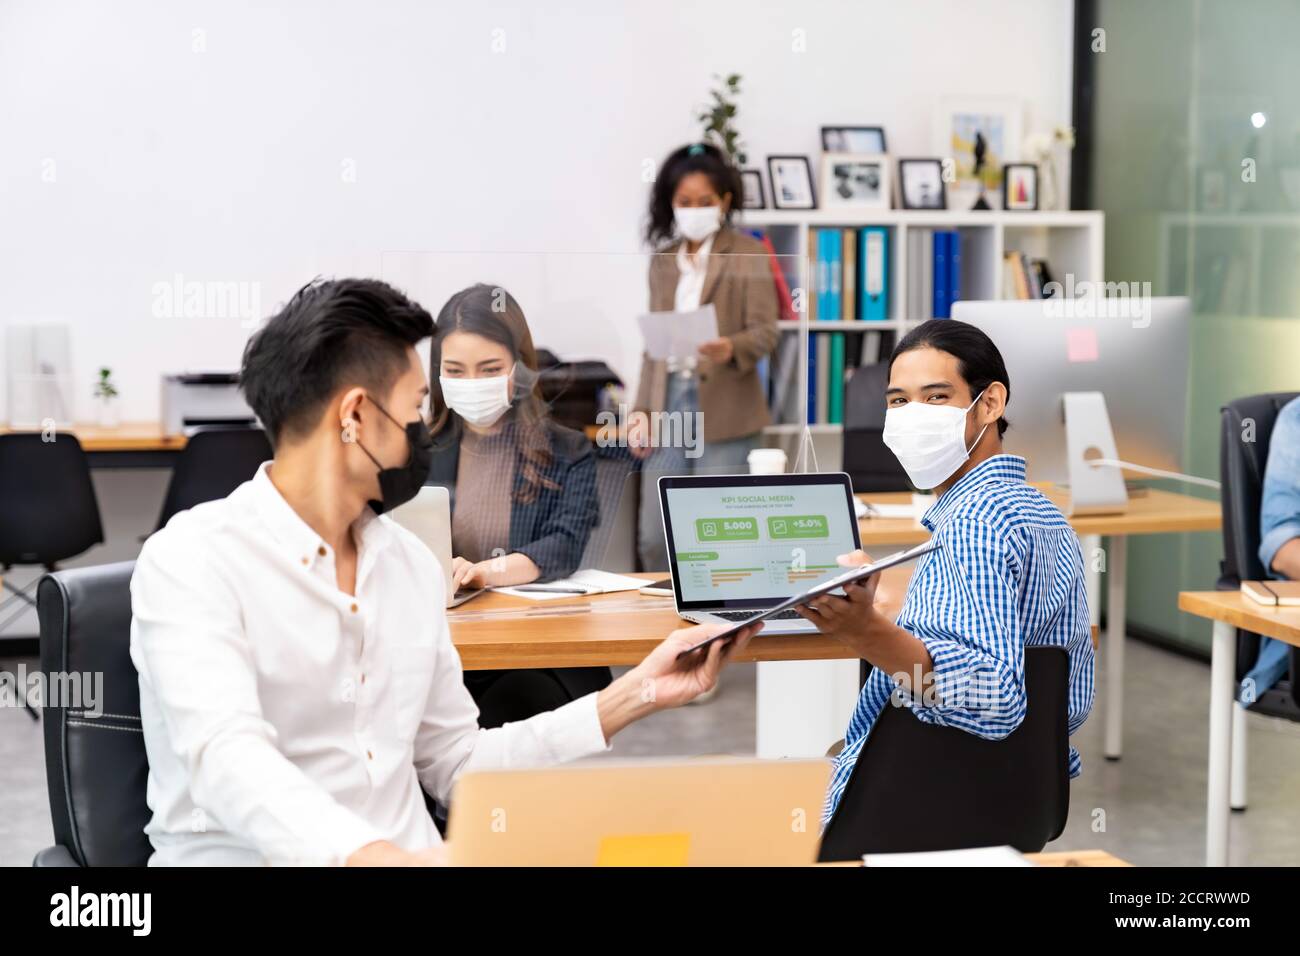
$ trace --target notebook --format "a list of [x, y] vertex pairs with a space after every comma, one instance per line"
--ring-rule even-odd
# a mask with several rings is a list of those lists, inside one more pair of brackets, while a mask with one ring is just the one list
[[1241, 592], [1258, 603], [1267, 606], [1300, 606], [1300, 581], [1242, 581]]

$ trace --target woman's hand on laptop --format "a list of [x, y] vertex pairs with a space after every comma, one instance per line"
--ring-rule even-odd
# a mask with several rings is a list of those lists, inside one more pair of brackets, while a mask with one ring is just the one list
[[731, 626], [723, 623], [699, 625], [674, 631], [639, 664], [599, 692], [597, 702], [602, 727], [607, 741], [620, 730], [652, 712], [681, 706], [714, 687], [726, 662], [745, 647], [762, 626], [760, 622], [743, 629], [729, 640], [718, 641], [679, 660], [677, 655], [711, 636], [728, 630]]

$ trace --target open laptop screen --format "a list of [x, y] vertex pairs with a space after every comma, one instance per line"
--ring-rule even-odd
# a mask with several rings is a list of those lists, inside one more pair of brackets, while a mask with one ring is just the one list
[[836, 557], [860, 546], [849, 477], [842, 473], [821, 474], [661, 477], [659, 488], [672, 576], [679, 610], [762, 608], [801, 592], [843, 570], [836, 563]]

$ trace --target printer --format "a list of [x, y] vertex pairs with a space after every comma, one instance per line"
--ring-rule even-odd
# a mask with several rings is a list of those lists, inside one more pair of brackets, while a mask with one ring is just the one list
[[238, 383], [238, 374], [234, 372], [188, 372], [164, 376], [162, 380], [161, 401], [162, 424], [164, 433], [170, 435], [183, 434], [190, 437], [198, 428], [206, 426], [257, 426], [256, 417], [241, 393]]

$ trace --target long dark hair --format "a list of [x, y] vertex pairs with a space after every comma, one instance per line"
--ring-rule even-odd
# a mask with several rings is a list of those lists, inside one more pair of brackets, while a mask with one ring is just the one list
[[[988, 335], [976, 326], [953, 319], [936, 318], [925, 321], [906, 334], [898, 343], [890, 356], [890, 369], [899, 356], [909, 351], [929, 347], [951, 354], [958, 362], [958, 372], [968, 385], [973, 398], [994, 382], [1001, 382], [1006, 388], [1008, 405], [1011, 394], [1009, 378], [1001, 353]], [[1004, 416], [998, 419], [997, 424], [999, 439], [1003, 436], [1009, 424]]]
[[645, 236], [649, 245], [656, 246], [674, 238], [675, 224], [672, 201], [681, 179], [690, 173], [701, 172], [708, 177], [719, 197], [732, 196], [725, 217], [725, 223], [730, 224], [732, 212], [743, 200], [743, 185], [739, 174], [721, 151], [711, 144], [697, 143], [678, 148], [666, 158], [658, 171], [651, 189], [649, 210]]
[[[439, 312], [431, 345], [429, 386], [433, 422], [431, 430], [436, 442], [440, 435], [460, 435], [463, 424], [447, 404], [441, 388], [440, 375], [442, 344], [450, 334], [457, 332], [472, 333], [502, 345], [509, 351], [515, 364], [536, 372], [538, 367], [536, 351], [523, 311], [513, 296], [500, 286], [478, 283], [452, 295]], [[540, 488], [557, 489], [558, 485], [544, 474], [553, 463], [548, 427], [548, 408], [532, 375], [528, 384], [521, 384], [516, 376], [512, 404], [507, 416], [513, 424], [514, 438], [522, 459], [523, 484], [516, 492], [516, 500], [525, 503], [535, 502]]]

